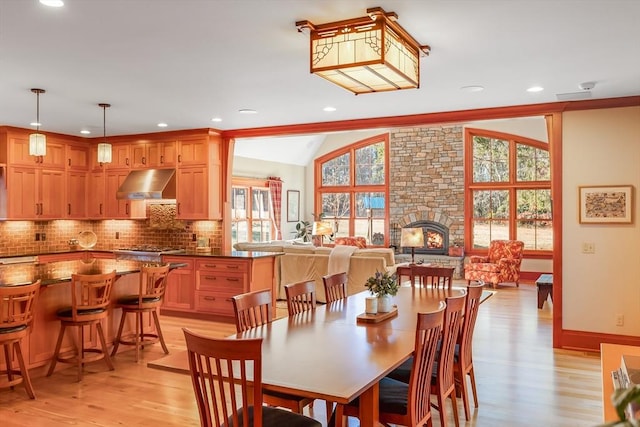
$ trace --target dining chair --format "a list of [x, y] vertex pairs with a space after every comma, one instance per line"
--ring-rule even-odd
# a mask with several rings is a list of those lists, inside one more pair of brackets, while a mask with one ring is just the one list
[[[26, 366], [22, 350], [22, 339], [28, 335], [32, 324], [41, 284], [40, 280], [30, 284], [11, 286], [0, 286], [0, 345], [4, 349], [5, 368], [1, 373], [6, 375], [7, 379], [0, 380], [0, 388], [13, 388], [16, 384], [24, 383], [27, 394], [31, 399], [35, 399], [35, 395], [28, 370]], [[12, 362], [14, 351], [18, 364], [19, 370], [13, 369]]]
[[323, 276], [323, 283], [325, 292], [326, 302], [328, 304], [338, 300], [347, 298], [347, 272], [341, 272], [339, 273], [331, 274]]
[[478, 409], [478, 402], [474, 371], [472, 352], [472, 340], [483, 288], [483, 284], [467, 286], [467, 293], [465, 299], [465, 304], [463, 321], [457, 344], [456, 345], [454, 357], [454, 378], [463, 400], [465, 412], [465, 419], [470, 421], [470, 416], [469, 399], [467, 387], [467, 376], [469, 376], [474, 399], [474, 406]]
[[[412, 367], [409, 380], [407, 383], [386, 377], [379, 382], [379, 418], [381, 423], [408, 426], [432, 426], [430, 396], [431, 388], [425, 385], [431, 382], [434, 362], [438, 343], [442, 332], [445, 309], [443, 302], [439, 310], [427, 313], [418, 313], [417, 318], [414, 355], [412, 359]], [[359, 408], [359, 400], [357, 399], [343, 407], [343, 414], [349, 416], [358, 416]], [[341, 421], [339, 408], [332, 419]]]
[[[454, 370], [454, 357], [456, 344], [460, 330], [466, 295], [445, 298], [446, 306], [444, 316], [444, 323], [442, 336], [438, 348], [435, 360], [436, 367], [432, 373], [431, 386], [431, 393], [437, 396], [437, 405], [433, 405], [440, 413], [441, 426], [446, 427], [447, 421], [445, 402], [447, 397], [451, 398], [455, 424], [459, 426], [455, 389]], [[389, 374], [388, 377], [405, 383], [409, 382], [412, 374], [413, 364], [410, 359]]]
[[294, 412], [263, 405], [262, 374], [262, 339], [233, 339], [223, 338], [219, 339], [202, 336], [183, 328], [187, 349], [188, 360], [191, 378], [201, 422], [201, 426], [208, 427], [234, 426], [239, 427], [279, 427], [283, 426], [304, 427], [321, 427], [321, 423], [316, 420]]
[[451, 399], [453, 413], [455, 426], [459, 427], [458, 410], [457, 406], [453, 364], [456, 344], [460, 330], [465, 302], [465, 295], [453, 297], [447, 297], [445, 300], [447, 305], [444, 316], [444, 323], [442, 339], [436, 361], [436, 370], [432, 376], [431, 387], [431, 392], [437, 396], [437, 406], [433, 406], [440, 412], [440, 423], [442, 427], [447, 427], [447, 416], [445, 406], [445, 402], [447, 398]]
[[455, 268], [451, 267], [439, 267], [431, 266], [413, 265], [411, 268], [411, 282], [412, 286], [415, 286], [415, 279], [418, 278], [419, 282], [422, 286], [428, 286], [436, 288], [444, 288], [451, 289], [452, 285], [453, 275]]
[[[158, 314], [158, 310], [162, 304], [166, 288], [167, 278], [169, 271], [169, 264], [161, 266], [143, 266], [140, 272], [139, 289], [138, 294], [118, 298], [116, 307], [122, 308], [122, 314], [117, 334], [114, 340], [114, 345], [111, 355], [115, 356], [120, 344], [135, 346], [135, 361], [138, 362], [140, 350], [145, 346], [159, 341], [165, 354], [169, 354], [161, 329]], [[135, 330], [132, 336], [126, 337], [122, 336], [127, 314], [133, 314], [135, 318]], [[146, 312], [152, 317], [156, 332], [144, 331], [144, 316]]]
[[[57, 362], [76, 364], [78, 381], [83, 380], [83, 368], [86, 363], [99, 360], [104, 360], [109, 370], [115, 370], [109, 354], [102, 325], [102, 321], [108, 317], [108, 309], [112, 287], [116, 277], [116, 271], [110, 273], [102, 274], [72, 274], [71, 283], [71, 306], [63, 308], [57, 311], [57, 318], [62, 322], [51, 364], [46, 376], [53, 374]], [[74, 327], [78, 329], [78, 336], [75, 355], [61, 357], [60, 352], [65, 332], [67, 327]], [[100, 348], [85, 348], [85, 340], [84, 327], [95, 325], [100, 345]]]
[[[272, 294], [271, 290], [267, 289], [237, 295], [232, 297], [237, 332], [240, 333], [253, 328], [272, 322], [273, 318], [272, 313]], [[287, 408], [294, 412], [302, 414], [304, 406], [310, 406], [311, 410], [315, 399], [283, 393], [265, 390], [263, 393], [263, 402], [270, 406], [275, 406]]]
[[285, 285], [285, 291], [289, 316], [306, 311], [315, 309], [316, 305], [316, 300], [315, 283], [312, 279], [311, 281], [303, 281], [291, 284]]

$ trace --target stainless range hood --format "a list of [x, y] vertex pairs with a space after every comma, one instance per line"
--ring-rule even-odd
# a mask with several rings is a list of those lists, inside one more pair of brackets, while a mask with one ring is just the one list
[[119, 188], [116, 195], [116, 199], [130, 199], [134, 200], [155, 199], [176, 199], [176, 178], [174, 169], [152, 169], [150, 170], [139, 170], [131, 171]]

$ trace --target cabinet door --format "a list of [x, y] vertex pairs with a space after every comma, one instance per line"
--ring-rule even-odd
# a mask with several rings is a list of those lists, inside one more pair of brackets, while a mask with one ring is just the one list
[[57, 168], [64, 169], [67, 162], [66, 157], [66, 144], [58, 142], [53, 142], [51, 138], [47, 138], [46, 151], [46, 155], [42, 157], [40, 162], [43, 167], [52, 168]]
[[72, 170], [88, 170], [89, 166], [90, 147], [87, 145], [80, 145], [69, 144], [67, 147], [67, 167]]
[[67, 218], [82, 219], [87, 217], [87, 173], [80, 171], [69, 171], [67, 175]]
[[129, 216], [129, 211], [128, 200], [120, 200], [115, 197], [120, 186], [128, 175], [128, 171], [110, 171], [106, 173], [105, 188], [105, 217], [109, 219], [128, 218]]
[[209, 219], [209, 208], [208, 171], [206, 167], [193, 167], [189, 168], [178, 168], [177, 173], [177, 213], [176, 217], [179, 219], [199, 219], [204, 220]]
[[65, 185], [65, 170], [57, 170], [41, 169], [40, 176], [38, 181], [40, 205], [40, 218], [55, 219], [60, 219], [65, 217], [66, 210], [64, 193]]
[[140, 169], [147, 167], [148, 160], [147, 149], [147, 144], [143, 143], [135, 143], [130, 145], [131, 163], [131, 167], [135, 169], [136, 168]]
[[[112, 162], [105, 165], [107, 169], [130, 169], [130, 144], [112, 144]], [[97, 160], [97, 151], [96, 153], [96, 162]]]
[[112, 219], [138, 219], [146, 217], [146, 205], [144, 200], [120, 200], [116, 198], [117, 191], [130, 172], [126, 170], [118, 170], [116, 171], [107, 171], [105, 175], [105, 218]]
[[37, 186], [38, 172], [35, 167], [8, 167], [7, 185], [9, 189], [8, 194], [8, 208], [7, 217], [10, 219], [33, 219], [37, 218], [39, 211], [39, 201], [37, 197]]
[[174, 167], [176, 164], [177, 156], [176, 143], [173, 141], [160, 141], [158, 142], [151, 142], [147, 144], [147, 152], [146, 167]]
[[8, 163], [12, 165], [19, 165], [34, 166], [40, 163], [41, 158], [39, 157], [29, 155], [29, 144], [28, 135], [23, 136], [13, 136], [8, 138]]
[[195, 139], [191, 140], [183, 140], [178, 143], [179, 148], [178, 155], [178, 163], [180, 166], [199, 165], [205, 165], [208, 159], [208, 142], [204, 139]]
[[105, 172], [91, 172], [88, 176], [88, 181], [87, 202], [88, 200], [87, 213], [89, 218], [103, 218], [105, 215]]
[[195, 261], [182, 258], [174, 258], [170, 259], [164, 256], [164, 262], [178, 262], [187, 263], [189, 266], [172, 270], [168, 276], [167, 281], [167, 286], [163, 303], [163, 307], [172, 310], [193, 311], [194, 307], [195, 287], [195, 279], [193, 267]]

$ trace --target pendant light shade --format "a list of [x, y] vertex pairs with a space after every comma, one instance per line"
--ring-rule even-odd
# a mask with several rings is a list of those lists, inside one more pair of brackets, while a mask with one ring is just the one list
[[112, 163], [112, 148], [111, 144], [107, 143], [106, 134], [106, 108], [110, 107], [110, 104], [100, 103], [99, 106], [103, 108], [103, 142], [98, 144], [97, 155], [97, 159], [99, 163]]
[[42, 89], [32, 88], [30, 92], [36, 93], [37, 99], [37, 113], [36, 122], [31, 124], [36, 126], [36, 133], [30, 134], [29, 137], [29, 155], [34, 156], [46, 156], [46, 135], [39, 133], [40, 122], [39, 117], [39, 95], [46, 92]]

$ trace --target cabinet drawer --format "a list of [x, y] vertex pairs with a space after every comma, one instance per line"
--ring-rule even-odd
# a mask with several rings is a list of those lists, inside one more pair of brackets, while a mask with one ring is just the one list
[[220, 273], [213, 271], [199, 271], [197, 278], [197, 290], [220, 291], [226, 292], [227, 290], [233, 292], [233, 295], [243, 293], [245, 281], [245, 275], [242, 273]]
[[233, 304], [230, 298], [236, 294], [235, 292], [210, 292], [196, 291], [196, 298], [195, 305], [196, 311], [223, 315], [234, 316]]
[[181, 269], [186, 270], [193, 270], [194, 268], [195, 263], [195, 259], [186, 257], [178, 256], [168, 256], [164, 255], [162, 259], [164, 263], [181, 263], [188, 264], [184, 267], [180, 267]]
[[214, 270], [218, 272], [243, 272], [243, 273], [248, 271], [248, 263], [241, 261], [228, 260], [218, 259], [212, 259], [208, 260], [197, 260], [197, 270]]

